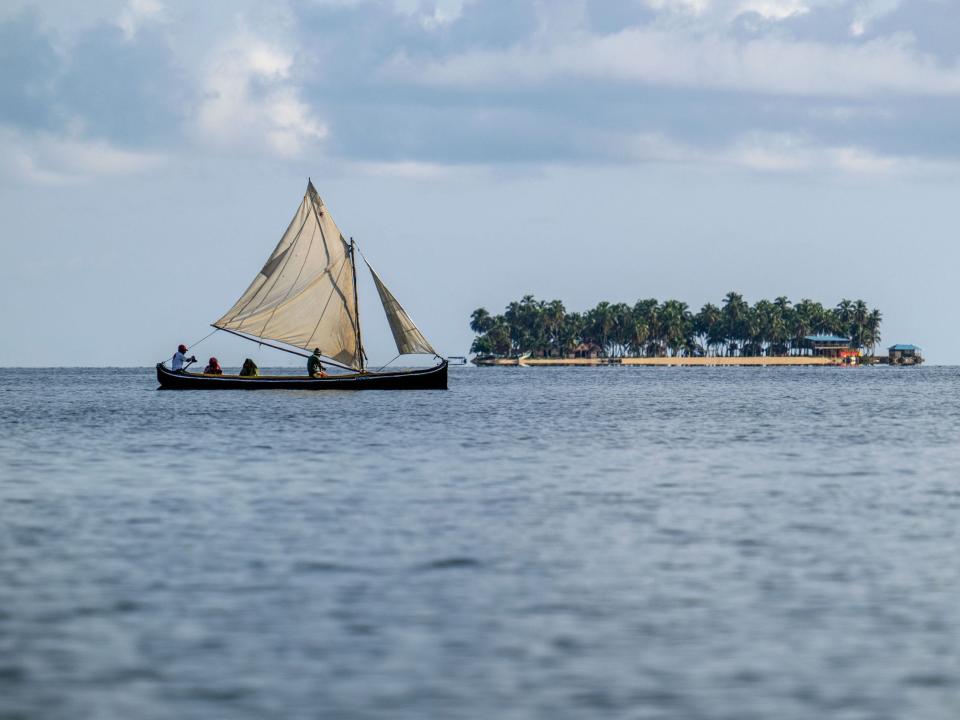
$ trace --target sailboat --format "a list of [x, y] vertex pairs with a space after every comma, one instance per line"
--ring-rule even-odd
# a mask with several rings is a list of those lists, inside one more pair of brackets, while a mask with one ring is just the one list
[[[351, 239], [346, 241], [310, 180], [303, 199], [281, 240], [242, 296], [211, 326], [218, 330], [306, 358], [318, 347], [326, 363], [345, 371], [323, 377], [303, 375], [256, 376], [216, 375], [170, 370], [163, 362], [156, 365], [157, 377], [162, 389], [447, 389], [448, 361], [437, 353]], [[398, 355], [428, 354], [440, 361], [433, 367], [390, 371], [369, 371], [362, 341], [357, 294], [357, 253], [370, 271], [397, 347]]]

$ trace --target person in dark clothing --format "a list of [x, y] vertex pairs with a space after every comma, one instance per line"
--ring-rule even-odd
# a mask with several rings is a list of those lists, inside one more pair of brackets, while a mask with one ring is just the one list
[[246, 358], [239, 374], [242, 377], [255, 377], [259, 375], [259, 369], [255, 362], [251, 358]]
[[327, 377], [321, 361], [321, 351], [319, 348], [315, 348], [312, 355], [308, 359], [307, 367], [308, 373], [311, 377], [316, 377], [320, 378]]

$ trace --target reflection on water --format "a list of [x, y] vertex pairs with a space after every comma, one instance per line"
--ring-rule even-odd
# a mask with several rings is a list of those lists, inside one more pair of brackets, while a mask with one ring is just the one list
[[960, 710], [960, 623], [957, 616], [960, 425], [957, 369], [644, 368], [502, 369], [452, 368], [449, 392], [156, 392], [151, 370], [3, 371], [0, 387], [0, 715], [4, 718], [532, 718], [955, 718]]

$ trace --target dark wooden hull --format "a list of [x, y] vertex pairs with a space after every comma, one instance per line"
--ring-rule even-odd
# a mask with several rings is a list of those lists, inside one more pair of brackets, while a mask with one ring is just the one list
[[318, 378], [303, 376], [272, 376], [242, 377], [234, 375], [216, 376], [185, 372], [173, 372], [161, 364], [157, 364], [157, 378], [162, 389], [200, 389], [204, 390], [241, 389], [257, 390], [266, 389], [336, 390], [402, 390], [447, 389], [447, 375], [448, 363], [444, 361], [435, 367], [393, 372], [355, 373]]

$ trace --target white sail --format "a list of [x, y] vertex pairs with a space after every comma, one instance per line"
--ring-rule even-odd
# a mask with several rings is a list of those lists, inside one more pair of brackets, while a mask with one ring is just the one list
[[386, 314], [399, 354], [429, 354], [438, 355], [432, 346], [426, 339], [394, 296], [385, 285], [374, 269], [366, 262], [373, 278]]
[[213, 326], [268, 340], [273, 340], [310, 351], [317, 347], [328, 357], [354, 368], [361, 367], [358, 316], [354, 283], [354, 269], [349, 246], [312, 185], [309, 182], [304, 198], [287, 230], [259, 273], [242, 296]]

